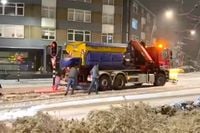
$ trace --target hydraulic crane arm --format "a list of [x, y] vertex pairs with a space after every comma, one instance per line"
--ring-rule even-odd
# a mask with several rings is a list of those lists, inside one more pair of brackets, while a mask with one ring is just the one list
[[151, 64], [151, 63], [155, 62], [153, 60], [144, 47], [137, 41], [135, 41], [131, 40], [130, 43], [131, 47], [132, 47], [140, 53], [141, 53], [141, 54], [144, 58], [146, 62]]

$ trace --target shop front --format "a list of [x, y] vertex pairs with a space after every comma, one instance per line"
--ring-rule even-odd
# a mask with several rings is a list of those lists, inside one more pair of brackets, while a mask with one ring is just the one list
[[[20, 71], [29, 72], [35, 72], [39, 70], [39, 68], [43, 67], [44, 65], [44, 49], [26, 49], [8, 48], [0, 48], [0, 71], [3, 72], [13, 72], [18, 70], [20, 65]], [[22, 62], [18, 62], [17, 59], [18, 56], [22, 56], [23, 57], [23, 61]]]

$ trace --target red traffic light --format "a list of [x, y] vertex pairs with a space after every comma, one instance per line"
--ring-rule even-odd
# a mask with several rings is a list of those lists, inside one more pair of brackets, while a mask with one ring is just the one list
[[51, 52], [50, 53], [52, 57], [58, 56], [57, 55], [57, 44], [54, 40], [51, 44]]
[[16, 60], [21, 63], [24, 61], [24, 57], [22, 55], [18, 55], [17, 57], [16, 55]]

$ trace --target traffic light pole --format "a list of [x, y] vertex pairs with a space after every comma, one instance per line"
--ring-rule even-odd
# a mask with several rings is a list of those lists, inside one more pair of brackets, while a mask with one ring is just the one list
[[49, 50], [51, 51], [50, 54], [52, 58], [51, 59], [53, 71], [52, 74], [53, 72], [53, 77], [52, 75], [53, 79], [53, 83], [52, 88], [54, 92], [55, 90], [55, 86], [56, 72], [56, 64], [57, 50], [57, 43], [54, 41], [53, 41], [50, 46], [51, 49]]
[[20, 79], [20, 62], [18, 62], [18, 67], [17, 76], [17, 80], [19, 83]]
[[56, 73], [56, 66], [53, 66], [53, 87], [55, 85], [55, 81]]
[[52, 74], [53, 80], [52, 88], [54, 91], [55, 86], [55, 82], [56, 74], [56, 57], [52, 57], [51, 59], [52, 65], [52, 69], [53, 67], [52, 72], [53, 76]]

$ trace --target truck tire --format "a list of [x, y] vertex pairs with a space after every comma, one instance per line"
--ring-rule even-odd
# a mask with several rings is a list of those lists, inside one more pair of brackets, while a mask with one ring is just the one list
[[158, 73], [156, 76], [154, 84], [154, 86], [164, 86], [166, 82], [166, 78], [165, 74], [161, 73]]
[[123, 75], [118, 75], [115, 79], [113, 85], [114, 89], [119, 90], [124, 88], [125, 87], [126, 79]]
[[111, 88], [111, 80], [109, 76], [105, 75], [104, 75], [100, 77], [99, 80], [99, 90], [101, 91], [110, 90]]

